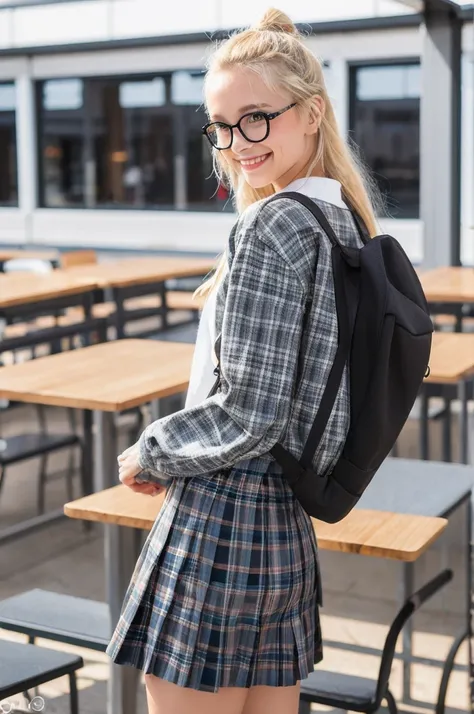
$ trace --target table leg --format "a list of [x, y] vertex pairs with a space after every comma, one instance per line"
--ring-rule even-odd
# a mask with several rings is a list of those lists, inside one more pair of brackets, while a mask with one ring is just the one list
[[[411, 617], [403, 628], [402, 635], [403, 676], [402, 700], [406, 703], [411, 702], [411, 667], [413, 631], [413, 623]], [[415, 589], [414, 586], [415, 563], [403, 563], [403, 602], [412, 595]]]
[[184, 407], [182, 395], [171, 395], [171, 396], [162, 398], [151, 402], [151, 419], [154, 421], [169, 415]]
[[460, 401], [460, 416], [459, 427], [460, 449], [460, 461], [464, 464], [468, 464], [468, 411], [467, 388], [467, 384], [465, 380], [461, 380], [458, 386], [458, 397]]
[[473, 640], [474, 610], [474, 599], [473, 595], [474, 589], [474, 555], [473, 532], [473, 520], [474, 498], [471, 492], [471, 497], [466, 504], [466, 539], [467, 543], [466, 556], [466, 578], [467, 600], [466, 604], [467, 608], [467, 630], [469, 673], [469, 688], [470, 694], [469, 701], [471, 714], [474, 714], [474, 644]]
[[[112, 629], [114, 628], [119, 618], [123, 601], [141, 546], [141, 532], [135, 529], [105, 524], [105, 564], [107, 599], [110, 609]], [[95, 490], [101, 490], [118, 484], [117, 453], [117, 437], [113, 413], [95, 411], [94, 416], [96, 426], [95, 443], [95, 467], [94, 480]], [[140, 673], [138, 669], [110, 663], [110, 673], [108, 683], [107, 714], [135, 714], [137, 689]]]
[[420, 427], [419, 438], [420, 458], [423, 460], [429, 460], [429, 431], [428, 408], [429, 401], [426, 389], [422, 388], [420, 395]]
[[445, 413], [443, 417], [443, 462], [452, 462], [452, 451], [451, 446], [452, 442], [451, 423], [451, 401], [448, 397], [445, 400]]
[[83, 495], [88, 495], [94, 491], [93, 476], [94, 461], [93, 456], [94, 447], [93, 440], [92, 414], [91, 410], [86, 409], [82, 411], [83, 429], [81, 472]]
[[[105, 542], [105, 553], [107, 592], [107, 598], [110, 608], [112, 628], [116, 627], [121, 611], [123, 602], [142, 544], [140, 530], [113, 525], [106, 525]], [[108, 684], [107, 714], [136, 714], [137, 690], [141, 671], [133, 667], [117, 665], [110, 661], [110, 672]]]
[[116, 339], [125, 339], [125, 327], [126, 317], [124, 305], [124, 298], [122, 292], [119, 288], [115, 288], [113, 292], [116, 308], [115, 319], [116, 335]]
[[167, 287], [165, 282], [162, 282], [159, 287], [159, 294], [161, 299], [160, 314], [162, 320], [160, 329], [163, 330], [169, 327], [168, 315], [167, 298]]

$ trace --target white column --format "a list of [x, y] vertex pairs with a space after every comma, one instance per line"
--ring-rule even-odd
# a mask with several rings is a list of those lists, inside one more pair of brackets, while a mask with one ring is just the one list
[[328, 93], [334, 108], [339, 128], [343, 137], [347, 136], [349, 117], [349, 90], [348, 65], [346, 59], [342, 57], [337, 57], [333, 58], [326, 58], [330, 65], [324, 71]]
[[462, 239], [461, 250], [461, 261], [470, 264], [474, 263], [473, 229], [474, 223], [474, 94], [474, 54], [470, 52], [464, 54], [462, 62], [462, 125], [461, 176], [461, 235]]
[[420, 190], [421, 216], [424, 228], [424, 255], [423, 268], [457, 264], [459, 260], [460, 226], [460, 176], [461, 50], [461, 20], [447, 7], [442, 6], [434, 8], [429, 6], [425, 9], [423, 30], [424, 34], [422, 65], [422, 90], [420, 106], [420, 117], [421, 183]]
[[25, 231], [25, 242], [29, 243], [33, 241], [33, 213], [37, 204], [37, 159], [36, 136], [36, 119], [34, 89], [34, 84], [31, 74], [31, 60], [25, 59], [23, 68], [16, 80], [16, 91], [17, 103], [16, 118], [19, 202], [19, 207], [24, 219]]

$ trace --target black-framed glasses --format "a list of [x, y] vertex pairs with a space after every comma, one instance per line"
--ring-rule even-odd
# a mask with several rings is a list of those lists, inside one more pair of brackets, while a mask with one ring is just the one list
[[250, 142], [257, 143], [265, 140], [268, 136], [270, 129], [270, 121], [295, 106], [298, 102], [294, 102], [278, 111], [270, 113], [258, 110], [243, 115], [236, 124], [232, 125], [218, 121], [211, 122], [202, 127], [202, 131], [207, 137], [212, 146], [219, 150], [229, 149], [233, 141], [233, 129], [238, 128], [243, 137]]

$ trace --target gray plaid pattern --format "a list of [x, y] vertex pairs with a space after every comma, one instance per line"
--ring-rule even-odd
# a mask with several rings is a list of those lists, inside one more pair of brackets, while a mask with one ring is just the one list
[[[282, 469], [268, 452], [278, 441], [299, 459], [319, 405], [337, 347], [337, 322], [331, 263], [331, 244], [314, 217], [307, 209], [290, 199], [283, 198], [268, 205], [266, 198], [246, 208], [230, 232], [228, 270], [216, 296], [216, 334], [222, 333], [221, 360], [222, 390], [201, 403], [167, 416], [149, 425], [140, 438], [140, 464], [145, 471], [142, 477], [167, 485], [173, 477], [185, 478], [206, 474], [210, 476], [230, 467], [281, 474]], [[313, 462], [316, 471], [325, 475], [339, 458], [349, 426], [348, 382], [346, 369], [335, 405]], [[350, 211], [316, 199], [343, 244], [354, 247], [362, 245]], [[305, 306], [310, 310], [304, 322]]]
[[[279, 440], [298, 457], [308, 434], [336, 351], [337, 326], [330, 259], [330, 243], [306, 208], [288, 198], [266, 205], [266, 199], [248, 208], [235, 223], [229, 238], [229, 268], [216, 296], [216, 335], [222, 334], [221, 357], [222, 391], [198, 404], [148, 425], [140, 439], [140, 461], [146, 478], [168, 484], [165, 501], [137, 562], [107, 654], [118, 664], [130, 665], [184, 687], [216, 692], [221, 686], [289, 686], [306, 677], [323, 657], [318, 605], [322, 604], [317, 545], [312, 523], [268, 451]], [[341, 450], [348, 426], [349, 404], [345, 380], [315, 460], [320, 471], [330, 468]], [[357, 233], [349, 211], [318, 201], [346, 245], [358, 245]]]

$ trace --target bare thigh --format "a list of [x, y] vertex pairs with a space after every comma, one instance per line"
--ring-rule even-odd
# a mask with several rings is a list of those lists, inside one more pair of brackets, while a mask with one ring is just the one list
[[[217, 693], [203, 691], [179, 686], [150, 674], [146, 674], [145, 679], [148, 707], [148, 714], [199, 714], [242, 714], [246, 699], [251, 690], [247, 688], [233, 687], [221, 687]], [[272, 710], [271, 714], [279, 714]], [[284, 714], [293, 714], [289, 711]], [[263, 710], [260, 714], [264, 714]]]
[[248, 690], [248, 694], [242, 714], [298, 714], [299, 707], [300, 685], [300, 680], [296, 685], [284, 687], [274, 687], [262, 685], [252, 687]]

